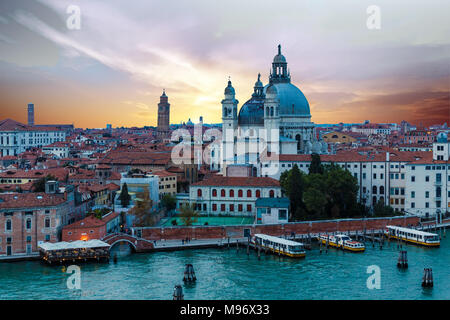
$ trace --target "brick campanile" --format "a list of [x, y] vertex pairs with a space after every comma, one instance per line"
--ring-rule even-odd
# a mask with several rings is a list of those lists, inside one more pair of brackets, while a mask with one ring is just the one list
[[165, 90], [163, 90], [163, 93], [160, 98], [160, 102], [158, 105], [158, 126], [157, 130], [159, 138], [160, 137], [168, 137], [170, 132], [169, 128], [170, 120], [170, 105], [168, 102], [168, 97], [165, 93]]

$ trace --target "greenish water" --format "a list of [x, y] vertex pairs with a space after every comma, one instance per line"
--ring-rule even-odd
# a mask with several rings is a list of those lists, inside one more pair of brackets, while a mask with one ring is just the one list
[[[229, 225], [253, 224], [255, 218], [251, 217], [198, 217], [196, 222], [193, 223], [193, 225], [204, 225], [207, 223], [212, 226]], [[160, 225], [163, 226], [172, 226], [172, 220], [176, 220], [178, 225], [184, 225], [180, 218], [171, 218]]]
[[[409, 268], [403, 271], [396, 268], [398, 253], [396, 244], [392, 242], [381, 249], [376, 245], [374, 249], [368, 242], [366, 252], [357, 254], [331, 249], [326, 253], [320, 254], [318, 248], [314, 246], [305, 259], [299, 260], [262, 254], [260, 261], [253, 250], [248, 257], [245, 249], [241, 248], [237, 253], [235, 248], [192, 250], [129, 255], [120, 257], [117, 264], [81, 264], [81, 290], [69, 290], [66, 284], [69, 274], [62, 272], [61, 266], [48, 266], [38, 262], [0, 263], [0, 299], [171, 299], [174, 285], [182, 283], [185, 264], [189, 263], [193, 264], [198, 281], [193, 285], [183, 285], [183, 290], [186, 300], [195, 299], [450, 299], [450, 238], [443, 238], [440, 248], [426, 248], [410, 245], [402, 245], [408, 252]], [[365, 284], [369, 275], [366, 268], [371, 265], [378, 265], [381, 271], [381, 288], [369, 290]], [[424, 267], [432, 267], [435, 286], [431, 289], [424, 289], [420, 286]]]

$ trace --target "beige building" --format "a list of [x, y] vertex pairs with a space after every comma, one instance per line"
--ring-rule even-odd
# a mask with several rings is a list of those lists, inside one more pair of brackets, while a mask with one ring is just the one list
[[352, 143], [356, 142], [356, 139], [352, 137], [347, 134], [342, 132], [338, 132], [334, 131], [335, 132], [330, 132], [323, 135], [322, 138], [326, 143]]
[[159, 177], [159, 199], [163, 199], [162, 198], [165, 194], [176, 195], [177, 191], [177, 175], [176, 173], [172, 173], [165, 170], [160, 170], [162, 171], [156, 171], [152, 173], [154, 175]]

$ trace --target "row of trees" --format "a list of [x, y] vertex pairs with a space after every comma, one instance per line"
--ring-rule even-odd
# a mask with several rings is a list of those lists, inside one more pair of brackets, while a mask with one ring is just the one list
[[[291, 170], [283, 172], [280, 178], [280, 182], [283, 193], [289, 197], [291, 206], [291, 219], [298, 220], [307, 220], [358, 217], [370, 215], [369, 209], [365, 205], [358, 202], [358, 193], [359, 187], [357, 179], [348, 171], [334, 164], [322, 166], [319, 154], [313, 154], [308, 174], [301, 172], [296, 164]], [[389, 206], [385, 206], [382, 201], [374, 206], [373, 215], [378, 216], [383, 216], [394, 215], [393, 209]]]

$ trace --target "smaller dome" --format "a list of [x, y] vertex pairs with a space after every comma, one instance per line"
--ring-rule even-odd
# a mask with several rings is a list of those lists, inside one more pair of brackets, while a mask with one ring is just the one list
[[234, 95], [235, 93], [235, 91], [233, 87], [232, 88], [231, 80], [229, 80], [228, 83], [227, 87], [226, 87], [224, 92], [226, 95], [230, 94]]
[[316, 154], [320, 153], [321, 149], [321, 143], [317, 141], [313, 143], [312, 148], [312, 153], [318, 153]]

